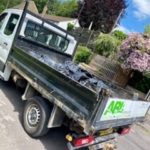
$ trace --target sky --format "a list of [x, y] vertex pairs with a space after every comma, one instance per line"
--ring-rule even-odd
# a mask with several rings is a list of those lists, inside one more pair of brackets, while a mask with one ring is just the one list
[[[145, 26], [150, 24], [150, 0], [126, 0], [127, 2], [128, 7], [127, 8], [125, 11], [125, 16], [121, 19], [120, 24], [117, 29], [121, 30], [126, 33], [128, 34], [132, 32], [143, 32], [145, 27]], [[66, 1], [64, 0], [59, 0], [62, 1]]]
[[128, 6], [126, 10], [125, 15], [121, 21], [119, 26], [117, 27], [121, 30], [127, 33], [134, 32], [142, 32], [144, 31], [144, 27], [149, 24], [150, 24], [150, 0], [127, 0], [127, 4]]

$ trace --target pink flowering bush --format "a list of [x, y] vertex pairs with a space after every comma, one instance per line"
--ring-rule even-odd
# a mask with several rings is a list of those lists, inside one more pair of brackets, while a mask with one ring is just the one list
[[122, 67], [123, 69], [127, 69], [136, 70], [140, 72], [149, 72], [150, 70], [150, 38], [148, 36], [137, 33], [130, 35], [122, 44], [120, 48], [119, 59], [120, 59], [122, 63]]

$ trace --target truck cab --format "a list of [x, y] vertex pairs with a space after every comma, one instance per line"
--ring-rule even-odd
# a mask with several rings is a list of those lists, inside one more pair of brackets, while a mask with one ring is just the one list
[[16, 33], [22, 13], [22, 11], [21, 10], [9, 9], [10, 10], [5, 10], [0, 16], [0, 48], [0, 75], [3, 80], [8, 81], [11, 73], [11, 69], [7, 66], [6, 62], [12, 46]]
[[68, 35], [66, 31], [49, 22], [43, 22], [43, 18], [39, 15], [37, 19], [37, 15], [29, 13], [31, 14], [26, 13], [26, 15], [23, 21], [24, 22], [21, 22], [21, 18], [23, 14], [23, 10], [15, 9], [6, 9], [0, 16], [0, 67], [0, 78], [6, 81], [8, 81], [10, 77], [12, 69], [8, 66], [7, 61], [9, 54], [10, 54], [15, 37], [18, 33], [19, 24], [22, 24], [20, 33], [19, 34], [20, 36], [29, 38], [33, 40], [33, 41], [37, 41], [43, 45], [54, 49], [61, 52], [62, 53], [67, 55], [69, 59], [72, 59], [75, 52], [75, 50], [77, 43], [76, 39], [72, 36]]

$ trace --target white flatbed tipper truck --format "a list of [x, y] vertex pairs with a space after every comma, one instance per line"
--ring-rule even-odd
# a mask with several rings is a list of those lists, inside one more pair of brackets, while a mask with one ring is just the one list
[[[138, 98], [135, 101], [134, 94], [127, 91], [100, 79], [98, 79], [86, 71], [79, 68], [75, 64], [71, 63], [77, 46], [77, 40], [71, 35], [64, 30], [28, 10], [28, 1], [25, 6], [24, 10], [10, 9], [5, 10], [0, 16], [0, 78], [5, 81], [12, 79], [18, 86], [25, 87], [25, 91], [21, 99], [26, 101], [26, 104], [24, 108], [23, 123], [24, 128], [27, 133], [34, 138], [42, 136], [46, 134], [50, 128], [52, 129], [58, 127], [64, 124], [71, 130], [66, 137], [68, 144], [68, 149], [70, 150], [79, 149], [84, 147], [98, 149], [102, 148], [104, 144], [113, 140], [119, 135], [123, 135], [128, 133], [131, 125], [134, 123], [143, 121], [149, 109], [150, 103]], [[84, 78], [79, 75], [84, 73]], [[97, 88], [93, 88], [92, 84], [96, 87]]]

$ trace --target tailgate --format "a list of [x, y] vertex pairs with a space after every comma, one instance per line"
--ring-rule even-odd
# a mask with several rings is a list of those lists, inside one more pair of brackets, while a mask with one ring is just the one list
[[93, 125], [96, 130], [103, 129], [120, 126], [131, 124], [134, 122], [141, 121], [143, 121], [147, 112], [148, 112], [150, 106], [150, 102], [139, 101], [135, 101], [126, 99], [113, 98], [109, 98], [109, 99], [106, 100], [106, 99], [102, 102], [99, 109], [93, 122]]

